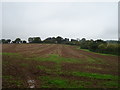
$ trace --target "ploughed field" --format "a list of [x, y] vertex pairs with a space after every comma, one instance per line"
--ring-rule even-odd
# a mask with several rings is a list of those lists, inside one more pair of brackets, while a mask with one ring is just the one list
[[2, 58], [2, 87], [5, 88], [117, 88], [118, 86], [118, 57], [116, 56], [99, 54], [84, 50], [80, 49], [79, 48], [78, 46], [74, 46], [55, 44], [3, 44], [2, 47], [2, 54], [1, 52]]

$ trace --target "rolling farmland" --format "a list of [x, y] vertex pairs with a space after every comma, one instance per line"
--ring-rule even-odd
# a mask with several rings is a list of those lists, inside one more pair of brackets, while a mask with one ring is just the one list
[[92, 52], [81, 49], [77, 46], [64, 45], [60, 44], [3, 44], [2, 47], [2, 54], [1, 52], [2, 58], [2, 73], [3, 85], [2, 83], [3, 88], [117, 88], [118, 86], [118, 58], [117, 56], [109, 55], [105, 55]]

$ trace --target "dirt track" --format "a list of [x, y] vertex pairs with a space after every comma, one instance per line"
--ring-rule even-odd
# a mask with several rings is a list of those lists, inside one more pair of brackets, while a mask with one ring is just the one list
[[[79, 49], [78, 50], [76, 46], [63, 45], [57, 44], [4, 44], [2, 47], [2, 52], [11, 53], [18, 53], [24, 57], [26, 58], [39, 57], [45, 57], [51, 54], [56, 54], [62, 57], [69, 58], [74, 58], [78, 60], [80, 60], [84, 62], [84, 64], [76, 63], [68, 63], [64, 62], [60, 64], [61, 68], [61, 71], [65, 72], [68, 71], [78, 71], [83, 72], [98, 73], [105, 74], [118, 75], [118, 57], [116, 56], [102, 55], [90, 52], [84, 51]], [[35, 66], [40, 65], [45, 66], [48, 68], [49, 68], [54, 71], [56, 64], [55, 62], [51, 62], [45, 61], [46, 62], [31, 61], [27, 61], [22, 58], [17, 58], [17, 59], [10, 56], [3, 56], [3, 62], [7, 62], [11, 63], [7, 66], [4, 66], [4, 63], [3, 66], [3, 75], [11, 75], [17, 77], [23, 78], [23, 80], [34, 79], [35, 81], [35, 87], [40, 87], [41, 83], [37, 78], [37, 76], [43, 75], [41, 76], [47, 75], [52, 76], [56, 76], [56, 74], [52, 73], [47, 73], [43, 70], [39, 70], [35, 68]], [[75, 80], [80, 79], [80, 80], [84, 79], [86, 81], [90, 79], [86, 78], [80, 78], [71, 76], [63, 75], [61, 74], [60, 76], [64, 78], [70, 78]], [[23, 67], [18, 64], [25, 63], [29, 64], [30, 67]], [[95, 60], [95, 63], [88, 63], [88, 59], [93, 60]], [[28, 87], [27, 82], [24, 81], [24, 83], [26, 83], [24, 87]], [[5, 87], [9, 87], [4, 82], [3, 86]], [[98, 86], [91, 86], [94, 87], [100, 87]], [[99, 81], [95, 80], [95, 81], [99, 83]], [[85, 68], [85, 67], [89, 67], [90, 68]], [[101, 63], [103, 64], [98, 64]], [[89, 85], [88, 87], [90, 87]]]

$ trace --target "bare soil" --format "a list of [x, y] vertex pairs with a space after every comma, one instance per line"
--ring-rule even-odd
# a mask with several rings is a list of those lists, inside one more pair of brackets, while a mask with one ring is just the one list
[[[72, 76], [64, 74], [64, 73], [59, 75], [52, 73], [47, 72], [43, 70], [37, 69], [36, 70], [36, 66], [40, 65], [41, 66], [46, 66], [46, 68], [54, 70], [52, 69], [56, 68], [56, 63], [52, 61], [44, 61], [40, 62], [35, 60], [27, 60], [24, 58], [42, 57], [44, 57], [50, 54], [57, 54], [62, 57], [69, 58], [74, 58], [74, 59], [83, 61], [84, 63], [71, 63], [64, 62], [60, 63], [60, 70], [63, 72], [77, 71], [81, 72], [98, 73], [103, 74], [118, 75], [118, 58], [117, 56], [103, 55], [85, 51], [80, 49], [75, 49], [78, 47], [74, 46], [65, 45], [57, 44], [3, 44], [2, 47], [2, 52], [5, 53], [17, 53], [21, 55], [21, 57], [16, 57], [7, 55], [3, 55], [2, 60], [3, 66], [2, 64], [3, 70], [3, 76], [13, 76], [15, 81], [16, 80], [22, 79], [23, 84], [22, 87], [23, 88], [30, 88], [28, 82], [26, 81], [31, 80], [35, 80], [35, 88], [40, 88], [42, 82], [39, 80], [38, 79], [39, 76], [44, 76], [48, 75], [54, 77], [59, 76], [65, 79], [68, 79], [73, 81], [76, 80], [80, 81], [81, 80], [94, 82], [93, 86], [87, 86], [88, 88], [91, 87], [95, 87], [95, 88], [99, 87], [103, 87], [105, 86], [100, 86], [95, 84], [95, 83], [99, 83], [100, 81], [101, 80], [93, 80], [89, 78], [85, 77], [80, 77]], [[22, 88], [19, 85], [17, 86], [8, 82], [7, 80], [3, 78], [3, 88]], [[88, 58], [96, 60], [97, 61], [95, 63], [85, 63], [86, 62], [87, 62]], [[103, 82], [107, 80], [102, 80], [101, 82]], [[103, 64], [99, 64], [101, 61], [102, 63]]]

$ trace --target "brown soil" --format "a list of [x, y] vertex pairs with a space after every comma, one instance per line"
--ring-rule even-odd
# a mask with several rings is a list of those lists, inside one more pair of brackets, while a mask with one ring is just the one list
[[[105, 74], [118, 75], [118, 57], [116, 56], [102, 55], [89, 52], [77, 49], [76, 48], [75, 46], [62, 45], [58, 44], [3, 44], [2, 47], [2, 52], [15, 53], [20, 53], [23, 57], [19, 57], [21, 58], [15, 58], [11, 56], [6, 56], [6, 55], [2, 57], [3, 62], [8, 62], [9, 64], [3, 65], [3, 75], [11, 75], [17, 78], [22, 78], [24, 82], [25, 83], [23, 87], [25, 87], [29, 88], [28, 85], [27, 80], [35, 80], [35, 87], [39, 88], [41, 84], [37, 77], [42, 76], [49, 75], [54, 76], [54, 74], [47, 73], [43, 70], [36, 69], [37, 64], [38, 65], [45, 66], [48, 68], [53, 69], [56, 64], [55, 62], [49, 61], [50, 62], [46, 61], [42, 62], [31, 60], [24, 60], [24, 57], [27, 57], [25, 58], [45, 56], [51, 54], [57, 54], [60, 56], [68, 58], [73, 58], [83, 60], [87, 60], [87, 58], [91, 58], [96, 60], [99, 59], [104, 61], [105, 63], [106, 64], [88, 63], [82, 63], [84, 64], [76, 63], [68, 63], [64, 62], [60, 64], [61, 66], [61, 71], [73, 71], [88, 72]], [[64, 78], [66, 78], [74, 80], [89, 80], [89, 78], [78, 77], [61, 74], [60, 76]], [[24, 67], [19, 64], [23, 64], [21, 63], [28, 64], [29, 64], [30, 67]], [[5, 85], [6, 82], [3, 78], [3, 87], [9, 87], [9, 85]], [[11, 86], [11, 88], [16, 88], [15, 86]], [[94, 80], [97, 82], [99, 82], [100, 81]], [[95, 87], [94, 85], [93, 87]]]

